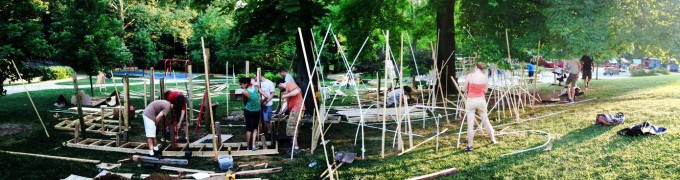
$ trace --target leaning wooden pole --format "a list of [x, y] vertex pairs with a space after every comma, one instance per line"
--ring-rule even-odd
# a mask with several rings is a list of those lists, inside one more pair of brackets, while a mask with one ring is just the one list
[[[48, 131], [47, 131], [43, 121], [34, 103], [26, 86], [24, 82], [25, 81], [21, 81], [22, 85], [23, 86], [28, 97], [38, 117], [45, 132], [47, 137], [49, 138], [50, 137]], [[20, 79], [22, 79], [21, 74], [18, 70], [18, 69], [14, 61], [12, 59], [12, 63], [16, 72]], [[82, 115], [80, 115], [81, 124], [83, 123], [82, 120]], [[82, 113], [82, 109], [80, 107], [79, 109]], [[74, 72], [74, 77], [76, 77], [75, 73]], [[78, 93], [77, 90], [76, 93]], [[1, 81], [0, 83], [2, 83]]]
[[[382, 105], [383, 111], [382, 116], [383, 122], [382, 127], [381, 156], [383, 159], [385, 156], [384, 151], [385, 153], [385, 144], [386, 124], [386, 106], [387, 94], [386, 92], [383, 96], [383, 107]], [[387, 65], [389, 62], [389, 35], [389, 31], [390, 30], [386, 31], [386, 35], [385, 40], [386, 38], [385, 53], [385, 88], [387, 92], [388, 76], [388, 72]]]
[[205, 103], [205, 107], [207, 107], [211, 122], [211, 127], [213, 138], [212, 137], [213, 143], [214, 158], [217, 159], [218, 155], [217, 138], [215, 130], [215, 124], [213, 115], [212, 104], [210, 95], [210, 91], [209, 70], [209, 60], [207, 57], [206, 51], [205, 50], [204, 41], [203, 37], [201, 37], [201, 41], [202, 45], [203, 55], [205, 74], [205, 96], [208, 101], [206, 105]]
[[[408, 103], [408, 97], [407, 99], [405, 95], [406, 94], [402, 95], [403, 101], [402, 101], [405, 108], [407, 110], [406, 115], [406, 120], [409, 137], [409, 148], [413, 147], [413, 141], [412, 130], [410, 113], [410, 109]], [[404, 44], [403, 34], [402, 32], [401, 40], [400, 63], [401, 77], [403, 81], [403, 64]], [[403, 88], [403, 84], [402, 83], [402, 88]], [[404, 92], [404, 89], [401, 90]]]
[[148, 104], [147, 85], [148, 83], [145, 81], [144, 80], [143, 86], [143, 90], [144, 94], [143, 99], [144, 97], [144, 106], [145, 108]]
[[[309, 63], [305, 47], [304, 39], [302, 35], [302, 32], [300, 28], [298, 28], [298, 32], [302, 46], [303, 56], [305, 60], [306, 70], [310, 81], [314, 78], [311, 71], [310, 70]], [[317, 115], [317, 119], [319, 124], [323, 123], [322, 117], [320, 116], [317, 98], [316, 97], [315, 89], [314, 85], [310, 82], [310, 85], [307, 86], [311, 88], [312, 94], [312, 98], [314, 102], [315, 107], [315, 111]], [[326, 161], [327, 167], [329, 174], [333, 174], [333, 171], [330, 163], [329, 163], [326, 145], [326, 143], [323, 143], [324, 152], [324, 156]], [[322, 142], [326, 142], [323, 134], [321, 137]], [[323, 130], [320, 125], [318, 127], [320, 132], [323, 131]], [[332, 176], [329, 176], [331, 180], [336, 179]]]

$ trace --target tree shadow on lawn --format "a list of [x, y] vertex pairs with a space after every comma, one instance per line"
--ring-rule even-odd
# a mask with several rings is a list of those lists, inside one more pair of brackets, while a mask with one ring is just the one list
[[[504, 172], [515, 171], [519, 168], [515, 165], [525, 162], [540, 160], [542, 160], [536, 156], [551, 152], [544, 152], [544, 148], [540, 148], [528, 152], [494, 158], [490, 161], [470, 167], [458, 167], [460, 172], [450, 177], [455, 179], [460, 178], [484, 179], [495, 178], [508, 178], [503, 176], [500, 176], [496, 173]], [[593, 125], [571, 132], [570, 133], [558, 139], [551, 142], [553, 151], [563, 148], [572, 148], [580, 144], [595, 138], [606, 132], [611, 132], [612, 127]], [[535, 177], [536, 174], [531, 172], [537, 167], [519, 167], [521, 170], [529, 172], [526, 174], [522, 174], [520, 178], [528, 178]], [[528, 148], [535, 147], [544, 143], [545, 141], [525, 147]], [[545, 163], [561, 163], [559, 162], [542, 162]], [[500, 154], [488, 154], [492, 156]], [[501, 152], [505, 154], [510, 152]], [[457, 153], [453, 155], [460, 155]]]

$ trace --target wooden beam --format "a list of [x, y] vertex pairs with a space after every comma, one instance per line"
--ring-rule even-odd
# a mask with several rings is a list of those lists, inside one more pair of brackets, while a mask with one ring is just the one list
[[22, 155], [35, 157], [39, 157], [51, 159], [55, 159], [62, 160], [79, 162], [90, 163], [98, 163], [102, 162], [99, 160], [95, 160], [85, 159], [66, 157], [56, 156], [37, 154], [28, 153], [18, 152], [8, 151], [0, 150], [0, 152], [16, 155]]
[[435, 178], [444, 176], [457, 173], [457, 169], [455, 168], [449, 168], [451, 169], [447, 169], [433, 173], [415, 177], [409, 178], [406, 180], [424, 180], [435, 179]]
[[161, 164], [183, 165], [188, 165], [188, 161], [189, 160], [185, 159], [165, 158], [161, 159], [155, 157], [143, 156], [137, 155], [133, 155], [132, 159], [136, 161], [144, 162], [148, 163]]
[[[80, 124], [84, 124], [84, 121], [82, 107], [82, 97], [80, 96], [77, 78], [77, 74], [75, 72], [73, 76], [73, 81], [76, 99], [77, 102], [76, 103], [78, 115], [79, 120]], [[84, 126], [81, 126], [81, 133], [84, 133], [86, 130]], [[83, 136], [86, 134], [82, 134]]]
[[164, 165], [163, 167], [162, 165], [160, 169], [165, 170], [181, 172], [201, 173], [204, 173], [211, 174], [216, 172], [210, 171], [198, 170], [194, 169], [190, 169], [177, 167], [167, 166]]
[[210, 95], [210, 91], [209, 70], [209, 60], [207, 57], [206, 50], [205, 52], [204, 40], [202, 36], [201, 39], [203, 53], [203, 57], [205, 70], [205, 79], [206, 83], [205, 88], [205, 94], [207, 97], [208, 103], [204, 106], [208, 108], [209, 115], [211, 122], [211, 128], [213, 136], [213, 142], [214, 158], [217, 159], [218, 155], [217, 150], [218, 152], [217, 140], [216, 136], [214, 119], [213, 114], [214, 114]]
[[124, 122], [124, 130], [127, 131], [129, 130], [129, 111], [130, 103], [129, 105], [130, 97], [129, 78], [129, 77], [130, 76], [126, 75], [123, 80], [123, 85], [125, 89], [125, 104], [123, 112], [124, 112], [123, 116]]

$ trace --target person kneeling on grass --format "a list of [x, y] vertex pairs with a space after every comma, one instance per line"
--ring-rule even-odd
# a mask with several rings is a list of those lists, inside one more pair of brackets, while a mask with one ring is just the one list
[[149, 149], [149, 155], [152, 156], [156, 155], [158, 150], [159, 150], [160, 146], [157, 142], [156, 135], [157, 126], [163, 118], [167, 118], [168, 113], [169, 113], [173, 106], [171, 103], [165, 100], [155, 100], [148, 105], [144, 110], [143, 114], [143, 118], [145, 130], [145, 134], [147, 138], [147, 142]]
[[493, 144], [496, 144], [497, 142], [494, 135], [494, 131], [489, 121], [487, 114], [487, 104], [485, 98], [485, 94], [487, 90], [488, 77], [481, 71], [485, 69], [483, 62], [478, 62], [472, 73], [467, 74], [465, 82], [460, 90], [468, 92], [465, 102], [465, 107], [467, 122], [467, 141], [468, 145], [464, 150], [464, 152], [469, 152], [473, 150], [474, 127], [475, 121], [475, 112], [478, 112], [483, 125], [487, 132]]
[[278, 113], [280, 115], [287, 111], [290, 112], [287, 122], [286, 129], [286, 136], [292, 137], [292, 141], [294, 148], [288, 153], [297, 154], [300, 152], [297, 140], [295, 131], [298, 125], [298, 117], [302, 114], [304, 114], [305, 108], [303, 104], [303, 100], [300, 88], [299, 88], [295, 82], [288, 82], [284, 80], [280, 79], [276, 81], [277, 88], [279, 88], [286, 93], [281, 96], [281, 99], [286, 99], [287, 107], [283, 110]]
[[258, 87], [253, 86], [250, 78], [239, 78], [239, 85], [245, 91], [242, 93], [244, 102], [244, 115], [246, 127], [246, 139], [248, 148], [252, 150], [257, 150], [256, 143], [256, 138], [258, 134], [257, 130], [260, 116], [261, 104], [262, 104], [260, 100], [261, 95], [268, 99], [268, 96]]

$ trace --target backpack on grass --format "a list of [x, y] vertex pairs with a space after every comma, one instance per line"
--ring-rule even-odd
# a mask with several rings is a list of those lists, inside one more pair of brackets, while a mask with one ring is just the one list
[[596, 119], [596, 123], [606, 126], [613, 126], [618, 125], [624, 123], [625, 118], [623, 113], [621, 112], [619, 112], [615, 114], [597, 114]]

